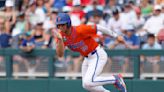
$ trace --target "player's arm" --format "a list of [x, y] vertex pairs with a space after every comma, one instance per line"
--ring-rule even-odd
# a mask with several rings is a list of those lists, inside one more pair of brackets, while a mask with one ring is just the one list
[[58, 56], [59, 57], [63, 57], [64, 55], [64, 44], [62, 40], [63, 39], [58, 39], [56, 47], [56, 52]]
[[124, 40], [123, 36], [119, 35], [115, 32], [100, 25], [96, 25], [97, 29], [97, 31], [99, 31], [103, 33], [113, 37], [116, 38], [117, 38], [118, 41], [123, 42], [124, 42]]
[[64, 49], [64, 44], [61, 34], [57, 32], [55, 32], [55, 36], [57, 40], [56, 43], [56, 52], [58, 57], [63, 57], [64, 56], [64, 52], [65, 48]]
[[99, 31], [103, 33], [111, 36], [115, 38], [118, 37], [118, 34], [115, 32], [111, 30], [107, 29], [107, 28], [100, 25], [96, 25], [97, 29], [97, 31]]

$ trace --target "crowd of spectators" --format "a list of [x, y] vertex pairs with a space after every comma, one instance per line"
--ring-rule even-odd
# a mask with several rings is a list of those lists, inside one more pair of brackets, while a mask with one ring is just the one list
[[[87, 25], [97, 24], [101, 25], [116, 32], [121, 35], [124, 35], [126, 42], [121, 44], [111, 37], [103, 34], [102, 33], [98, 33], [100, 37], [101, 42], [106, 49], [164, 49], [164, 0], [5, 0], [5, 6], [1, 7], [0, 14], [0, 49], [7, 48], [21, 49], [26, 52], [30, 52], [34, 49], [42, 49], [51, 48], [55, 50], [54, 31], [57, 31], [55, 24], [55, 18], [59, 12], [64, 12], [69, 14], [71, 18], [73, 26], [77, 26], [81, 24], [89, 24]], [[60, 63], [66, 61], [68, 67], [67, 71], [80, 72], [80, 61], [82, 60], [82, 56], [77, 55], [75, 56], [70, 56], [61, 58], [57, 58], [59, 62], [54, 65], [61, 68]], [[109, 63], [111, 67], [113, 61], [121, 62], [121, 68], [122, 72], [128, 72], [129, 61], [131, 57], [126, 57], [119, 56], [115, 57], [109, 58]], [[153, 72], [159, 72], [159, 67], [158, 62], [161, 61], [160, 56], [148, 57], [141, 56], [141, 61], [143, 62], [146, 60], [152, 63], [153, 68]], [[20, 63], [16, 63], [15, 71], [19, 71], [19, 66], [16, 64], [24, 63], [28, 71], [29, 64], [25, 62], [29, 62], [25, 57], [16, 55], [14, 56], [13, 61], [17, 61]], [[38, 59], [35, 68], [38, 66], [42, 59]], [[0, 56], [0, 66], [4, 60], [2, 56]], [[142, 66], [142, 72], [144, 70]]]

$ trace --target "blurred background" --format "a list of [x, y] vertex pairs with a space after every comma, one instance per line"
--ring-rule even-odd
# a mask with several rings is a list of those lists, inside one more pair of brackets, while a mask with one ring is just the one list
[[[48, 56], [43, 56], [27, 55], [33, 53], [36, 49], [43, 50], [50, 49], [55, 52], [55, 46], [54, 31], [58, 31], [55, 24], [55, 18], [59, 12], [64, 12], [69, 14], [71, 18], [73, 26], [77, 26], [81, 24], [88, 24], [86, 25], [98, 24], [112, 30], [125, 37], [126, 43], [124, 44], [118, 42], [113, 38], [109, 36], [103, 34], [99, 32], [99, 38], [100, 42], [107, 51], [110, 52], [110, 50], [158, 50], [162, 52], [164, 48], [164, 0], [0, 0], [0, 50], [2, 54], [0, 54], [0, 78], [5, 78], [6, 74], [7, 65], [5, 57], [2, 51], [5, 49], [11, 49], [18, 50], [20, 54], [14, 54], [11, 59], [13, 72], [12, 75], [14, 79], [25, 78], [25, 79], [46, 78], [48, 77], [49, 64], [49, 60]], [[84, 58], [77, 53], [72, 52], [68, 50], [63, 58], [59, 58], [54, 55], [52, 61], [55, 68], [55, 77], [65, 79], [81, 79], [81, 65]], [[149, 79], [156, 80], [164, 78], [164, 55], [155, 55], [149, 56], [143, 55], [139, 55], [141, 79]], [[133, 78], [133, 69], [135, 66], [133, 61], [134, 56], [122, 56], [124, 55], [111, 56], [109, 55], [108, 61], [103, 73], [106, 75], [122, 73], [125, 78]], [[10, 50], [7, 51], [10, 53]]]

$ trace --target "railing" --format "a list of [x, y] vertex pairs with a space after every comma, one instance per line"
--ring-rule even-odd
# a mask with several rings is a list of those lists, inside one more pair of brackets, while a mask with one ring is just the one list
[[[21, 53], [26, 54], [32, 56], [47, 56], [49, 58], [48, 65], [48, 77], [50, 78], [54, 78], [55, 71], [54, 62], [54, 56], [56, 55], [55, 50], [51, 49], [37, 49], [33, 51], [30, 53], [24, 53], [23, 51], [16, 49], [11, 49], [7, 48], [9, 49], [1, 49], [0, 52], [0, 56], [4, 56], [5, 57], [6, 65], [6, 78], [12, 78], [13, 68], [12, 56], [18, 54], [23, 54]], [[152, 56], [153, 55], [164, 55], [164, 50], [107, 50], [108, 55], [111, 56], [132, 56], [134, 57], [133, 70], [133, 79], [140, 79], [140, 55]], [[69, 52], [67, 49], [66, 54], [70, 53]], [[74, 53], [72, 54], [76, 54], [78, 53]], [[59, 74], [58, 74], [56, 75], [61, 75]]]
[[48, 70], [48, 74], [49, 72], [48, 76], [49, 78], [53, 78], [54, 76], [55, 69], [54, 66], [54, 60], [53, 60], [55, 55], [55, 51], [51, 49], [43, 49], [45, 50], [41, 49], [43, 50], [39, 49], [36, 49], [30, 53], [26, 53], [21, 50], [15, 49], [1, 49], [0, 52], [0, 56], [4, 56], [5, 57], [6, 65], [6, 77], [8, 78], [12, 78], [13, 68], [12, 56], [18, 54], [18, 55], [23, 54], [25, 54], [31, 56], [47, 56], [49, 58], [48, 67], [49, 65]]

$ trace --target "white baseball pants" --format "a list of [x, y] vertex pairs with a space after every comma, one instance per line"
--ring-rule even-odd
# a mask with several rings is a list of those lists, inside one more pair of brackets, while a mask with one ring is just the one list
[[107, 61], [107, 55], [103, 48], [99, 46], [96, 48], [96, 52], [93, 54], [89, 54], [87, 58], [86, 56], [85, 58], [82, 65], [82, 80], [83, 88], [84, 88], [89, 91], [92, 92], [111, 92], [107, 90], [103, 87], [103, 85], [108, 84], [114, 84], [115, 82], [115, 77], [113, 76], [105, 77], [101, 76], [101, 75], [103, 68], [105, 65]]

